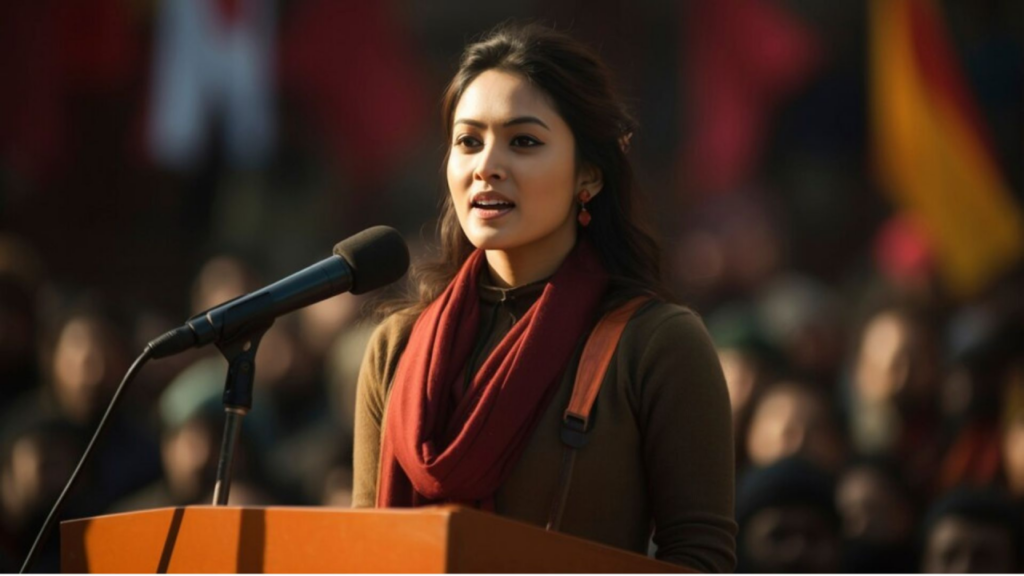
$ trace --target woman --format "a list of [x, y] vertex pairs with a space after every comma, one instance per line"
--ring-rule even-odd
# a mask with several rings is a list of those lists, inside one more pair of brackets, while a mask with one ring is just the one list
[[594, 56], [571, 38], [537, 25], [507, 25], [467, 49], [442, 104], [449, 145], [446, 161], [448, 188], [440, 224], [443, 262], [421, 274], [419, 301], [387, 319], [372, 338], [359, 379], [356, 420], [354, 505], [386, 507], [457, 501], [544, 527], [558, 491], [562, 454], [560, 429], [584, 341], [602, 314], [641, 294], [650, 298], [630, 319], [602, 382], [585, 447], [578, 451], [560, 526], [564, 532], [645, 554], [653, 526], [658, 558], [711, 572], [734, 568], [733, 459], [729, 402], [717, 357], [699, 318], [688, 310], [661, 300], [658, 245], [636, 224], [634, 185], [626, 150], [635, 125], [611, 91], [608, 72]]

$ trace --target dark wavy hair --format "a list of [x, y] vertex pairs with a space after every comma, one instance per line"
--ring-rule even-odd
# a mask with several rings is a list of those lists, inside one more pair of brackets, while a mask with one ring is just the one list
[[[499, 26], [465, 49], [458, 69], [442, 98], [442, 117], [449, 155], [455, 109], [468, 86], [484, 71], [498, 70], [518, 75], [546, 94], [571, 130], [575, 140], [577, 167], [590, 165], [601, 169], [603, 188], [588, 205], [592, 218], [590, 225], [579, 233], [588, 235], [611, 276], [611, 306], [640, 293], [651, 293], [668, 300], [669, 294], [662, 281], [661, 250], [640, 215], [634, 173], [627, 154], [630, 141], [638, 125], [614, 89], [609, 70], [591, 50], [568, 35], [536, 23], [509, 22]], [[413, 276], [419, 293], [395, 308], [418, 314], [446, 288], [474, 248], [461, 229], [450, 195], [445, 191], [438, 226], [441, 254], [438, 260], [418, 267]]]

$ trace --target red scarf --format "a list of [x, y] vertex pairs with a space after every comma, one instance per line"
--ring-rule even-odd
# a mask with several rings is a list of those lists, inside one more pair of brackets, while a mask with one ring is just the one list
[[415, 506], [438, 502], [489, 503], [514, 468], [557, 386], [581, 338], [592, 326], [608, 284], [608, 276], [589, 242], [580, 241], [545, 287], [539, 299], [513, 327], [482, 364], [463, 394], [458, 383], [478, 338], [480, 310], [478, 279], [486, 258], [480, 249], [470, 256], [448, 288], [418, 318], [397, 369], [384, 424], [377, 498], [377, 507]]

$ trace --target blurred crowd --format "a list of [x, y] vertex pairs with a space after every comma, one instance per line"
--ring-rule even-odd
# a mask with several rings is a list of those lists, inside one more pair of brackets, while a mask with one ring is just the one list
[[[21, 240], [0, 236], [0, 382], [0, 558], [0, 568], [16, 569], [72, 472], [133, 358], [166, 325], [166, 320], [146, 313], [131, 315], [109, 299], [80, 292], [64, 292], [37, 275], [39, 257]], [[229, 503], [349, 506], [351, 479], [351, 436], [355, 380], [371, 325], [359, 323], [361, 302], [354, 296], [342, 295], [278, 320], [258, 349], [253, 409], [243, 423]], [[127, 511], [211, 502], [224, 420], [223, 394], [228, 363], [212, 348], [150, 363], [126, 391], [60, 517], [64, 519]], [[245, 262], [226, 254], [207, 260], [192, 283], [193, 312], [199, 312], [265, 284]], [[58, 537], [53, 536], [37, 569], [59, 572]]]
[[[903, 231], [878, 238], [916, 245], [913, 267], [886, 274], [883, 262], [848, 293], [785, 267], [767, 272], [751, 295], [704, 308], [704, 317], [717, 347], [732, 398], [737, 460], [740, 569], [749, 571], [882, 572], [930, 571], [1009, 572], [1020, 570], [1024, 487], [1024, 281], [1008, 279], [986, 298], [951, 306], [940, 297], [923, 239]], [[48, 281], [38, 254], [22, 239], [0, 236], [0, 423], [0, 559], [5, 569], [14, 570], [74, 467], [134, 354], [172, 323], [156, 313], [134, 313], [96, 295], [64, 290]], [[231, 504], [350, 505], [352, 420], [356, 375], [373, 323], [360, 299], [344, 294], [278, 320], [258, 349], [254, 409], [245, 419], [231, 493]], [[210, 502], [224, 417], [222, 401], [227, 362], [212, 348], [150, 363], [126, 393], [76, 490], [70, 496], [61, 518]], [[205, 262], [191, 284], [192, 312], [199, 312], [266, 283], [238, 257], [220, 255]], [[57, 538], [52, 538], [41, 568], [57, 570]], [[877, 254], [912, 250], [890, 247]]]
[[[0, 571], [16, 571], [132, 360], [148, 342], [188, 317], [324, 258], [332, 243], [373, 224], [391, 224], [406, 233], [415, 259], [429, 256], [443, 147], [434, 107], [464, 42], [506, 17], [532, 17], [559, 24], [598, 49], [619, 77], [642, 125], [631, 151], [664, 243], [666, 268], [680, 301], [701, 313], [720, 355], [733, 407], [736, 454], [739, 570], [779, 572], [1021, 572], [1024, 567], [1024, 270], [1019, 263], [971, 297], [951, 294], [943, 284], [937, 247], [915, 220], [895, 209], [874, 181], [868, 161], [865, 8], [861, 0], [768, 2], [804, 24], [816, 41], [799, 42], [803, 64], [750, 124], [763, 127], [742, 178], [726, 182], [717, 171], [702, 184], [682, 168], [693, 144], [683, 101], [695, 81], [684, 40], [700, 18], [671, 1], [445, 3], [234, 0], [162, 2], [37, 0], [0, 6], [0, 238]], [[245, 418], [231, 492], [231, 504], [348, 506], [355, 379], [374, 321], [367, 300], [344, 294], [277, 320], [258, 350], [253, 411]], [[228, 363], [212, 348], [148, 363], [124, 396], [61, 518], [210, 502], [223, 423], [222, 393]], [[1017, 208], [1024, 206], [1022, 49], [1017, 1], [944, 4]], [[59, 571], [58, 538], [53, 534], [36, 569]], [[769, 16], [759, 12], [750, 30], [764, 30]]]
[[[793, 271], [779, 270], [754, 295], [713, 308], [704, 316], [718, 349], [732, 400], [737, 460], [740, 570], [762, 572], [1020, 572], [1024, 533], [1024, 306], [1024, 280], [1005, 279], [984, 298], [953, 304], [941, 296], [928, 262], [926, 243], [892, 223], [879, 233], [874, 270], [840, 290]], [[890, 268], [884, 261], [902, 251], [918, 252], [921, 258]]]

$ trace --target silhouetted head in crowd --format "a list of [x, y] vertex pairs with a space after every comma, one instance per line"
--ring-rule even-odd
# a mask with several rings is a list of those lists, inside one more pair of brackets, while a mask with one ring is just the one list
[[216, 405], [212, 405], [207, 409], [198, 411], [181, 421], [166, 427], [161, 439], [161, 457], [166, 485], [173, 500], [181, 504], [199, 503], [201, 498], [214, 484], [221, 430], [219, 424], [220, 411]]
[[908, 488], [902, 480], [896, 465], [883, 459], [863, 459], [850, 464], [842, 474], [837, 484], [836, 503], [843, 522], [844, 552], [843, 571], [861, 573], [915, 571], [913, 539], [916, 522], [915, 504]]
[[952, 447], [944, 463], [939, 488], [946, 489], [963, 484], [983, 486], [1003, 479], [1013, 495], [1024, 496], [1024, 321], [1019, 313], [990, 301], [962, 308], [948, 323], [947, 350], [951, 361], [940, 389], [941, 404], [944, 428], [956, 431]]
[[733, 304], [719, 309], [707, 318], [708, 329], [713, 338], [727, 383], [735, 425], [743, 420], [755, 392], [765, 383], [766, 378], [780, 369], [784, 363], [781, 354], [770, 341], [762, 326], [756, 310], [743, 304]]
[[928, 325], [921, 314], [906, 308], [888, 307], [873, 314], [861, 330], [854, 374], [855, 391], [859, 398], [869, 404], [893, 402], [901, 406], [910, 407], [929, 401], [933, 395], [937, 361], [933, 338]]
[[843, 309], [837, 296], [830, 288], [814, 278], [791, 272], [776, 277], [758, 293], [758, 310], [764, 326], [773, 342], [782, 350], [790, 370], [797, 375], [815, 382], [830, 383], [836, 380], [844, 352], [844, 318], [841, 313]]
[[934, 435], [934, 430], [922, 430], [921, 426], [932, 426], [937, 413], [936, 384], [939, 368], [934, 334], [926, 315], [902, 305], [887, 305], [870, 314], [859, 333], [852, 371], [852, 396], [850, 420], [851, 441], [858, 451], [865, 454], [897, 455], [902, 451], [919, 448], [908, 444], [908, 438]]
[[799, 458], [788, 458], [763, 468], [751, 468], [738, 483], [736, 514], [740, 529], [737, 540], [738, 570], [742, 572], [824, 573], [837, 571], [840, 566], [840, 521], [834, 503], [834, 480], [829, 474], [807, 461]]
[[297, 313], [299, 320], [299, 328], [298, 332], [301, 345], [307, 349], [317, 361], [323, 361], [328, 354], [335, 340], [347, 329], [352, 327], [362, 316], [362, 307], [365, 302], [363, 298], [350, 294], [343, 294], [325, 300], [319, 303], [300, 309]]
[[0, 405], [6, 406], [9, 402], [22, 393], [38, 384], [37, 353], [37, 330], [35, 300], [28, 286], [18, 280], [12, 275], [0, 272], [0, 401]]
[[192, 313], [198, 313], [204, 311], [258, 288], [258, 281], [249, 266], [239, 258], [227, 255], [219, 255], [211, 258], [205, 262], [194, 280], [192, 291]]
[[306, 399], [314, 398], [315, 388], [321, 383], [317, 380], [321, 368], [308, 349], [303, 345], [300, 334], [300, 317], [295, 315], [278, 318], [272, 328], [264, 335], [257, 353], [254, 387], [273, 396], [278, 404], [270, 408], [274, 410], [290, 409], [290, 403], [296, 402], [300, 404]]
[[40, 258], [33, 248], [19, 238], [0, 232], [0, 412], [16, 397], [39, 384], [40, 375], [37, 350], [38, 338], [37, 300], [43, 281], [43, 268]]
[[1010, 495], [1019, 500], [1024, 500], [1024, 360], [1018, 359], [1009, 365], [1006, 375], [1004, 394], [1002, 401], [1001, 430], [1001, 450], [1004, 476]]
[[47, 362], [49, 369], [50, 392], [58, 413], [69, 421], [77, 425], [91, 425], [102, 415], [117, 386], [129, 367], [130, 360], [126, 347], [124, 327], [120, 325], [112, 311], [95, 302], [76, 305], [56, 325], [50, 336], [50, 344]]
[[947, 494], [932, 506], [924, 523], [923, 552], [920, 567], [923, 572], [938, 573], [1013, 573], [1022, 570], [1021, 556], [1024, 545], [1022, 538], [1022, 510], [1003, 493], [992, 489], [979, 489], [961, 488]]
[[68, 480], [84, 448], [84, 439], [74, 427], [57, 419], [37, 421], [19, 431], [10, 431], [0, 443], [0, 525], [12, 534], [21, 547], [31, 543], [25, 539], [35, 536], [33, 532], [39, 528], [45, 515], [50, 509]]
[[[223, 430], [223, 405], [216, 399], [199, 407], [182, 421], [166, 427], [161, 439], [161, 458], [164, 471], [164, 479], [170, 499], [174, 505], [207, 504], [211, 502], [215, 483]], [[243, 434], [235, 448], [229, 504], [236, 505], [274, 503], [259, 485], [250, 444]]]
[[37, 250], [24, 239], [15, 235], [0, 232], [0, 273], [9, 274], [33, 292], [37, 290], [45, 283], [46, 273], [42, 259]]
[[[165, 484], [172, 501], [177, 504], [206, 503], [214, 485], [225, 417], [222, 396], [227, 365], [223, 359], [210, 357], [198, 361], [189, 367], [171, 382], [160, 398], [158, 408], [162, 428], [161, 453]], [[236, 449], [233, 477], [241, 487], [249, 484], [258, 473], [254, 444], [265, 445], [257, 440], [255, 435], [266, 416], [254, 410], [243, 421], [242, 431]], [[231, 494], [235, 493], [233, 482]]]
[[970, 420], [996, 421], [1000, 414], [1000, 401], [1005, 389], [1014, 378], [1014, 371], [1024, 363], [1024, 319], [1019, 311], [1003, 309], [991, 302], [965, 307], [950, 319], [947, 331], [947, 354], [951, 359], [951, 364], [941, 384], [940, 392], [943, 415], [948, 422], [959, 423]]
[[751, 464], [757, 466], [766, 466], [787, 457], [799, 455], [832, 472], [837, 472], [845, 459], [846, 448], [840, 427], [827, 395], [810, 385], [794, 380], [784, 381], [767, 386], [754, 402], [746, 439], [746, 452]]
[[[309, 395], [309, 387], [319, 367], [310, 354], [311, 349], [306, 344], [304, 331], [311, 322], [317, 330], [328, 331], [336, 328], [339, 320], [344, 321], [350, 313], [344, 304], [330, 303], [326, 301], [295, 314], [279, 318], [262, 339], [256, 360], [255, 387], [275, 395], [288, 397]], [[193, 284], [192, 295], [193, 312], [198, 313], [260, 288], [261, 283], [248, 264], [238, 257], [221, 255], [209, 259], [202, 267]]]

